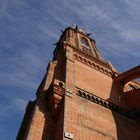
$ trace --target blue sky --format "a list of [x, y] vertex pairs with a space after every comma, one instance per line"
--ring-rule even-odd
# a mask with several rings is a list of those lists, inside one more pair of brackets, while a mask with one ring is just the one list
[[35, 98], [36, 89], [37, 89], [46, 70], [48, 61], [52, 59], [52, 53], [55, 47], [53, 44], [57, 41], [61, 33], [60, 30], [73, 24], [78, 25], [88, 33], [92, 32], [91, 37], [95, 39], [97, 43], [97, 47], [103, 56], [107, 61], [111, 61], [114, 66], [121, 72], [140, 64], [140, 59], [140, 0], [131, 1], [133, 0], [68, 0], [0, 0], [0, 140], [11, 140], [15, 139], [19, 127], [22, 119], [27, 102]]

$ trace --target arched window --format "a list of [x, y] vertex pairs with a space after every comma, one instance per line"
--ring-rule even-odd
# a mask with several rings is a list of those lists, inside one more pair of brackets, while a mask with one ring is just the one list
[[127, 86], [129, 86], [129, 90], [133, 90], [137, 89], [134, 85], [130, 84]]
[[80, 40], [81, 45], [84, 47], [88, 48], [89, 50], [89, 44], [87, 39], [83, 37], [81, 37]]

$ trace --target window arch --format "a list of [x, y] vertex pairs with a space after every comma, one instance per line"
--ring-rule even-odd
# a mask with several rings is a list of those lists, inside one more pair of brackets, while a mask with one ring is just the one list
[[88, 48], [89, 50], [89, 44], [88, 40], [84, 37], [80, 37], [80, 42], [82, 46]]
[[129, 85], [128, 84], [129, 90], [133, 90], [137, 89], [134, 85], [130, 84]]
[[125, 84], [123, 88], [123, 91], [125, 92], [134, 91], [132, 90], [140, 89], [139, 85], [133, 82], [134, 81], [129, 81], [131, 82]]

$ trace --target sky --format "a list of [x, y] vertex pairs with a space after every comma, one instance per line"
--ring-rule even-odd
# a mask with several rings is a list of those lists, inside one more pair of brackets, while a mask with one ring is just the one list
[[109, 60], [118, 71], [123, 72], [140, 64], [140, 0], [131, 1], [133, 0], [0, 0], [0, 140], [15, 140], [22, 119], [24, 114], [25, 108], [29, 100], [34, 100], [36, 91], [46, 71], [47, 64], [52, 58], [55, 46], [53, 44], [57, 42], [61, 34], [60, 30], [63, 30], [67, 27], [73, 25], [71, 24], [77, 25], [88, 33], [92, 33], [91, 37], [95, 39], [97, 44], [97, 47], [107, 62]]

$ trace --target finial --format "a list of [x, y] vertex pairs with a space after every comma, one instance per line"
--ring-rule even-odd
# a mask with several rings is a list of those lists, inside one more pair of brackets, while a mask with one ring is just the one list
[[57, 45], [59, 43], [57, 42], [52, 45]]
[[63, 30], [59, 30], [63, 33], [65, 32]]
[[78, 25], [76, 25], [75, 30], [78, 30]]
[[89, 36], [93, 33], [88, 33], [87, 36]]
[[70, 27], [74, 29], [75, 28], [75, 24], [71, 24], [71, 26]]
[[72, 23], [71, 27], [74, 27], [74, 24]]

